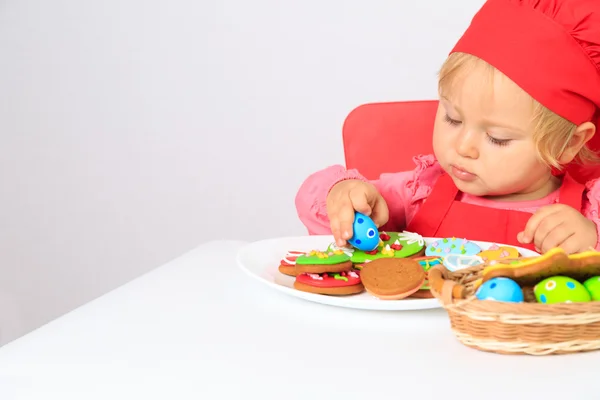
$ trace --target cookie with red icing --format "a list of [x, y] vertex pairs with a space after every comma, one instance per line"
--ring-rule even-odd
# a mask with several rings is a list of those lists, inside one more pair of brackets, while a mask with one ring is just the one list
[[301, 291], [326, 295], [348, 295], [360, 293], [365, 290], [358, 271], [351, 270], [337, 273], [322, 273], [318, 274], [310, 273], [304, 273], [297, 275], [294, 284], [294, 288]]
[[295, 268], [296, 260], [299, 256], [304, 255], [304, 252], [291, 250], [286, 253], [284, 257], [280, 260], [280, 264], [278, 270], [282, 273], [286, 275], [293, 276], [297, 276]]

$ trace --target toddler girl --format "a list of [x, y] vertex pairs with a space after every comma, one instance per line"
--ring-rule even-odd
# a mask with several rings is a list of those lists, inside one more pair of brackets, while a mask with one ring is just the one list
[[[525, 247], [542, 252], [554, 247], [562, 247], [569, 253], [600, 247], [598, 231], [599, 225], [600, 185], [596, 179], [575, 180], [586, 176], [585, 166], [595, 164], [599, 135], [595, 136], [600, 104], [600, 0], [488, 0], [475, 16], [441, 68], [439, 79], [439, 104], [433, 131], [433, 155], [420, 155], [414, 158], [416, 166], [412, 171], [383, 174], [375, 181], [368, 181], [359, 172], [336, 165], [312, 174], [302, 185], [296, 197], [298, 215], [311, 234], [333, 234], [337, 244], [342, 247], [352, 235], [352, 224], [355, 210], [370, 215], [381, 230], [396, 231], [407, 230], [429, 237], [458, 237]], [[598, 168], [586, 167], [588, 177], [600, 176]]]

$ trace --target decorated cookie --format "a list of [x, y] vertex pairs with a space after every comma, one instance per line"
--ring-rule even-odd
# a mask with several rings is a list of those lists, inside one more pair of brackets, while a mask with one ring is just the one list
[[279, 268], [278, 268], [280, 272], [286, 275], [292, 276], [296, 276], [295, 268], [296, 260], [299, 256], [304, 254], [304, 252], [296, 251], [291, 250], [287, 252], [283, 258], [281, 259]]
[[483, 264], [484, 260], [480, 256], [476, 255], [450, 254], [443, 258], [443, 263], [446, 268], [450, 271], [454, 272], [459, 270]]
[[351, 260], [351, 250], [338, 248], [332, 244], [325, 251], [317, 250], [313, 250], [307, 253], [301, 255], [296, 258], [295, 273], [298, 275], [302, 273], [313, 273], [317, 274], [329, 272], [335, 273], [336, 272], [348, 271], [352, 269], [353, 264]]
[[417, 261], [427, 273], [433, 266], [439, 265], [443, 263], [443, 259], [442, 257], [434, 256], [423, 256], [421, 257], [414, 257], [413, 260]]
[[508, 246], [499, 246], [495, 244], [489, 248], [477, 254], [484, 262], [500, 260], [505, 259], [515, 259], [520, 256], [519, 252], [516, 248]]
[[440, 257], [432, 256], [426, 256], [422, 257], [412, 258], [419, 263], [425, 272], [426, 278], [421, 288], [408, 297], [415, 298], [433, 298], [433, 295], [430, 290], [429, 282], [427, 278], [428, 272], [433, 266], [442, 264], [444, 260]]
[[426, 256], [440, 256], [444, 257], [450, 254], [471, 255], [477, 255], [482, 249], [475, 243], [466, 239], [449, 238], [445, 238], [436, 241], [427, 246], [425, 253]]
[[590, 294], [583, 284], [572, 278], [564, 276], [553, 276], [543, 280], [534, 286], [534, 292], [537, 302], [548, 304], [563, 303], [588, 302], [592, 300]]
[[361, 293], [364, 289], [361, 279], [357, 271], [351, 270], [346, 272], [313, 274], [314, 273], [303, 273], [298, 275], [294, 283], [294, 288], [298, 290], [312, 293], [328, 295], [347, 295]]
[[420, 235], [405, 231], [400, 233], [392, 232], [379, 232], [379, 244], [373, 251], [364, 251], [355, 249], [351, 258], [352, 262], [357, 265], [364, 264], [370, 261], [383, 258], [404, 258], [421, 255], [425, 244], [424, 240]]
[[364, 265], [360, 273], [363, 285], [368, 293], [380, 299], [387, 300], [397, 300], [406, 298], [418, 291], [424, 285], [426, 277], [425, 271], [419, 263], [413, 259], [385, 258], [380, 258], [368, 263]]

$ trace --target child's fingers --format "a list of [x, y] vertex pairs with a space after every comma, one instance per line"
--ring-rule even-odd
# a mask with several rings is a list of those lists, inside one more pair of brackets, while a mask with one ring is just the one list
[[572, 254], [581, 251], [580, 247], [581, 247], [579, 240], [575, 234], [573, 234], [569, 236], [558, 245], [560, 247], [568, 254]]
[[378, 228], [382, 226], [389, 221], [389, 210], [385, 201], [381, 196], [375, 203], [371, 217], [374, 222]]
[[560, 210], [552, 206], [548, 206], [540, 208], [536, 211], [528, 221], [526, 225], [524, 230], [518, 236], [518, 240], [523, 243], [529, 243], [533, 242], [536, 236], [545, 236], [545, 234], [538, 233], [538, 230], [546, 218]]
[[[355, 217], [355, 213], [358, 212], [371, 217], [378, 227], [387, 222], [388, 216], [388, 210], [384, 200], [379, 201], [380, 196], [375, 191], [375, 194], [371, 193], [368, 186], [362, 185], [355, 185], [350, 187], [350, 190], [340, 190], [339, 195], [337, 192], [328, 202], [328, 211], [332, 233], [335, 241], [338, 246], [344, 246], [353, 234], [353, 225]], [[377, 206], [377, 211], [373, 208]]]
[[368, 194], [363, 187], [355, 187], [349, 192], [349, 196], [351, 204], [354, 210], [365, 215], [370, 216], [372, 211], [371, 207], [368, 200]]
[[544, 253], [553, 248], [558, 247], [574, 233], [567, 230], [567, 227], [564, 222], [556, 219], [547, 218], [544, 222], [549, 221], [548, 227], [543, 226], [544, 223], [540, 224], [540, 227], [536, 233], [536, 237], [534, 240], [535, 245]]
[[343, 205], [340, 209], [338, 215], [339, 224], [340, 228], [341, 236], [345, 241], [351, 238], [353, 234], [353, 226], [355, 211], [351, 203], [348, 198], [348, 201], [343, 203]]
[[566, 228], [564, 225], [566, 219], [563, 218], [564, 214], [559, 213], [555, 213], [546, 216], [538, 225], [534, 234], [533, 241], [534, 245], [543, 252], [547, 251], [549, 248], [554, 247], [566, 239]]
[[342, 237], [341, 230], [338, 218], [337, 219], [337, 214], [334, 214], [330, 213], [329, 215], [330, 223], [330, 227], [335, 241], [338, 246], [342, 246], [345, 244], [345, 240]]
[[347, 242], [345, 241], [352, 237], [352, 227], [355, 213], [349, 198], [347, 198], [340, 201], [334, 213], [330, 217], [332, 233], [338, 246], [342, 246]]

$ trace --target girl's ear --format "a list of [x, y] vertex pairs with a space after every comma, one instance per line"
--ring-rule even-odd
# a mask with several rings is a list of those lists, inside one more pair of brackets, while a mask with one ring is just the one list
[[559, 158], [559, 162], [564, 165], [570, 163], [577, 155], [583, 146], [593, 137], [596, 132], [596, 126], [591, 122], [585, 122], [577, 127], [572, 135], [570, 140], [566, 145], [562, 153]]

